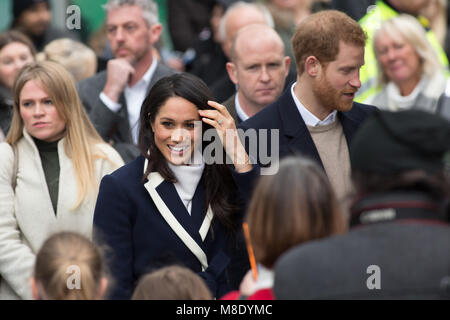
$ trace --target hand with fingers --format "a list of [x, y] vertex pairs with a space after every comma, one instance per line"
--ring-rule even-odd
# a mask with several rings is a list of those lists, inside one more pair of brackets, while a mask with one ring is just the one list
[[250, 163], [249, 158], [239, 138], [234, 120], [225, 106], [213, 101], [208, 101], [208, 104], [215, 109], [203, 110], [199, 110], [199, 114], [203, 122], [210, 125], [215, 128], [225, 151], [229, 158], [232, 159], [234, 165], [237, 172], [242, 173], [247, 172], [252, 170], [252, 166]]
[[107, 68], [107, 79], [103, 91], [113, 102], [118, 102], [121, 95], [129, 81], [131, 76], [136, 72], [134, 68], [126, 59], [121, 58], [117, 59], [112, 59], [108, 61]]

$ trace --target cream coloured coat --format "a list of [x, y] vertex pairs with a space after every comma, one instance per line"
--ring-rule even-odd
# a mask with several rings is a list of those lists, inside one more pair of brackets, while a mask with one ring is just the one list
[[[24, 137], [20, 139], [17, 145], [18, 161], [18, 168], [15, 193], [12, 187], [12, 183], [14, 167], [14, 155], [12, 147], [6, 143], [0, 143], [0, 300], [9, 299], [31, 299], [30, 279], [34, 265], [36, 253], [50, 234], [60, 231], [74, 231], [91, 238], [94, 211], [98, 189], [94, 195], [85, 199], [77, 209], [73, 210], [77, 197], [77, 184], [73, 164], [64, 151], [64, 138], [58, 144], [58, 152], [60, 167], [58, 200], [57, 205], [57, 215], [55, 215], [45, 178], [38, 150], [29, 134], [24, 129]], [[106, 154], [111, 161], [104, 159], [96, 159], [95, 164], [95, 171], [98, 184], [103, 176], [110, 173], [122, 165], [123, 161], [117, 152], [107, 144], [98, 144], [97, 147]]]

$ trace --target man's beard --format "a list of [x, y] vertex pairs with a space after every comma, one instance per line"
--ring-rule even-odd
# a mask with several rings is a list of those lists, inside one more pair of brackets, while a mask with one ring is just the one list
[[[131, 66], [135, 67], [146, 55], [151, 49], [152, 51], [151, 47], [150, 47], [146, 50], [139, 52], [134, 52], [132, 51], [126, 47], [129, 51], [130, 53], [128, 56], [122, 57], [129, 62]], [[125, 47], [120, 47], [115, 51], [120, 51], [118, 50]]]
[[[342, 98], [344, 94], [344, 90], [339, 91], [334, 88], [328, 80], [325, 75], [322, 75], [321, 78], [315, 81], [312, 89], [315, 96], [321, 105], [331, 111], [336, 110], [345, 112], [351, 110], [354, 101], [343, 101]], [[347, 92], [352, 90], [346, 90]]]

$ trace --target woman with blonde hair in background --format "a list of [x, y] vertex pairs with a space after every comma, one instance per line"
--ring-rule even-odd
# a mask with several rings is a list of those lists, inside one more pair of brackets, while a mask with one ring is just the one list
[[36, 261], [34, 269], [34, 274], [31, 283], [33, 298], [37, 300], [97, 300], [102, 299], [106, 290], [108, 283], [106, 276], [105, 267], [100, 249], [85, 237], [79, 234], [72, 232], [61, 232], [51, 236], [46, 240], [36, 256]]
[[374, 35], [374, 51], [380, 71], [379, 80], [380, 92], [364, 102], [377, 106], [383, 110], [396, 111], [405, 110], [413, 108], [435, 113], [439, 96], [445, 91], [446, 81], [444, 69], [440, 64], [436, 54], [427, 38], [425, 30], [414, 17], [403, 14], [384, 22]]
[[53, 61], [59, 63], [66, 68], [66, 69], [74, 78], [75, 82], [91, 77], [97, 72], [97, 58], [95, 53], [93, 50], [82, 43], [68, 38], [62, 38], [54, 40], [45, 46], [43, 52], [38, 53], [36, 57], [36, 61]]
[[274, 299], [272, 288], [274, 276], [273, 268], [279, 256], [291, 248], [306, 242], [346, 232], [346, 218], [341, 209], [327, 177], [317, 164], [308, 159], [297, 157], [289, 157], [282, 160], [277, 174], [261, 177], [253, 193], [246, 217], [252, 246], [254, 250], [255, 259], [258, 264], [258, 276], [255, 280], [251, 269], [247, 274], [240, 285], [240, 292], [233, 291], [224, 296], [221, 300], [269, 300]]
[[61, 65], [51, 62], [43, 62], [29, 65], [22, 69], [14, 85], [14, 112], [10, 130], [5, 142], [0, 145], [0, 299], [30, 299], [31, 295], [28, 283], [34, 263], [36, 253], [49, 234], [56, 231], [73, 230], [91, 238], [95, 203], [101, 178], [121, 166], [123, 162], [118, 153], [101, 139], [90, 122], [79, 100], [72, 77]]

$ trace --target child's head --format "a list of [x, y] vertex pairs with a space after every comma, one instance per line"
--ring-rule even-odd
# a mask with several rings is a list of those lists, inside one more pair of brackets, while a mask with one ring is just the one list
[[51, 236], [44, 243], [37, 255], [32, 283], [32, 288], [34, 299], [59, 300], [92, 300], [101, 299], [105, 292], [107, 285], [104, 268], [105, 268], [100, 250], [90, 241], [84, 237], [78, 234], [70, 232], [62, 232]]
[[211, 294], [205, 283], [199, 276], [189, 269], [181, 266], [167, 266], [142, 277], [135, 290], [132, 299], [135, 300], [211, 300], [212, 298]]

